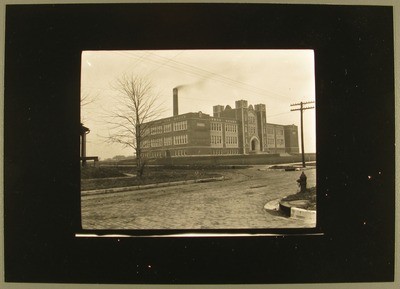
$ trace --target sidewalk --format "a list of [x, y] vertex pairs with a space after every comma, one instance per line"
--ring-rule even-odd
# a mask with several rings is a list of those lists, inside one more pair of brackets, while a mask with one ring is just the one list
[[[290, 163], [275, 164], [267, 165], [253, 165], [253, 167], [262, 167], [258, 169], [261, 170], [263, 171], [266, 170], [284, 170], [283, 166], [284, 167], [293, 167], [299, 170], [300, 171], [305, 170], [316, 169], [316, 165], [310, 165], [313, 164], [317, 163], [313, 161], [311, 162], [306, 162], [306, 166], [304, 169], [302, 166], [302, 162]], [[282, 167], [282, 169], [278, 168], [270, 168], [273, 167]]]

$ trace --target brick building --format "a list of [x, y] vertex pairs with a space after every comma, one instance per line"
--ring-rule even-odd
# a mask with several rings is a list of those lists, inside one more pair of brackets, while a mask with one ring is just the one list
[[239, 100], [235, 102], [235, 107], [217, 105], [213, 107], [213, 116], [199, 112], [194, 112], [182, 114], [178, 114], [178, 96], [177, 89], [174, 89], [173, 98], [173, 116], [146, 123], [146, 136], [143, 140], [142, 152], [145, 157], [152, 158], [199, 155], [227, 155], [269, 153], [299, 153], [298, 136], [298, 128], [294, 125], [284, 125], [267, 123], [266, 108], [265, 104], [249, 105], [246, 100]]

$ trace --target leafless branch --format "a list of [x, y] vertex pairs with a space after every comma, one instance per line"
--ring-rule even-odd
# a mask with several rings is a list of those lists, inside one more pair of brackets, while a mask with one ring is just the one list
[[86, 106], [94, 102], [95, 102], [98, 97], [98, 95], [93, 95], [89, 93], [85, 92], [86, 93], [83, 93], [81, 97], [80, 102], [81, 107], [84, 106]]
[[142, 151], [143, 146], [149, 135], [148, 131], [149, 129], [148, 123], [160, 117], [162, 110], [161, 104], [158, 104], [158, 95], [154, 93], [154, 88], [152, 84], [148, 79], [138, 76], [132, 76], [124, 75], [117, 79], [113, 87], [117, 93], [116, 106], [111, 112], [108, 118], [107, 122], [110, 127], [110, 133], [107, 138], [107, 142], [120, 144], [126, 147], [130, 147], [135, 150], [137, 162], [138, 176], [143, 172], [143, 167], [146, 163], [143, 158]]

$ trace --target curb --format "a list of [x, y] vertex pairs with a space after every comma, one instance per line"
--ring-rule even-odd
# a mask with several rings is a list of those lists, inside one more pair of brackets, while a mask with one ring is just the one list
[[166, 187], [184, 184], [201, 183], [217, 181], [221, 181], [225, 179], [222, 175], [221, 177], [217, 177], [201, 179], [193, 180], [179, 181], [164, 183], [160, 183], [144, 185], [138, 185], [134, 186], [124, 187], [105, 189], [99, 189], [93, 190], [81, 191], [81, 197], [88, 196], [104, 194], [117, 193], [121, 192], [141, 190], [146, 189]]
[[307, 210], [299, 208], [293, 207], [291, 209], [290, 216], [291, 218], [303, 220], [308, 223], [316, 223], [316, 211], [312, 210]]
[[288, 217], [291, 217], [291, 206], [287, 203], [280, 200], [279, 203], [279, 209], [282, 213]]
[[283, 212], [286, 216], [296, 219], [303, 220], [308, 223], [316, 223], [316, 211], [312, 210], [308, 210], [296, 207], [291, 205], [287, 202], [285, 202], [279, 201], [279, 210]]
[[276, 199], [272, 200], [265, 204], [264, 207], [265, 210], [276, 211], [278, 211], [280, 208], [279, 203], [281, 199]]

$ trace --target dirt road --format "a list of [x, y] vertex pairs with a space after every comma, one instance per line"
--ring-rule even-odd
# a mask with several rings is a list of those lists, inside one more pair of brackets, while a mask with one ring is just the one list
[[[296, 192], [297, 188], [296, 181], [300, 175], [299, 171], [290, 172], [275, 170], [266, 170], [266, 166], [255, 166], [250, 168], [238, 169], [228, 169], [221, 172], [225, 177], [224, 181], [190, 184], [177, 186], [111, 194], [82, 197], [82, 224], [84, 229], [203, 229], [278, 228], [301, 227], [310, 226], [299, 220], [286, 218], [275, 212], [268, 212], [263, 208], [267, 202]], [[305, 171], [309, 186], [314, 186], [316, 181], [316, 169], [309, 169]]]

